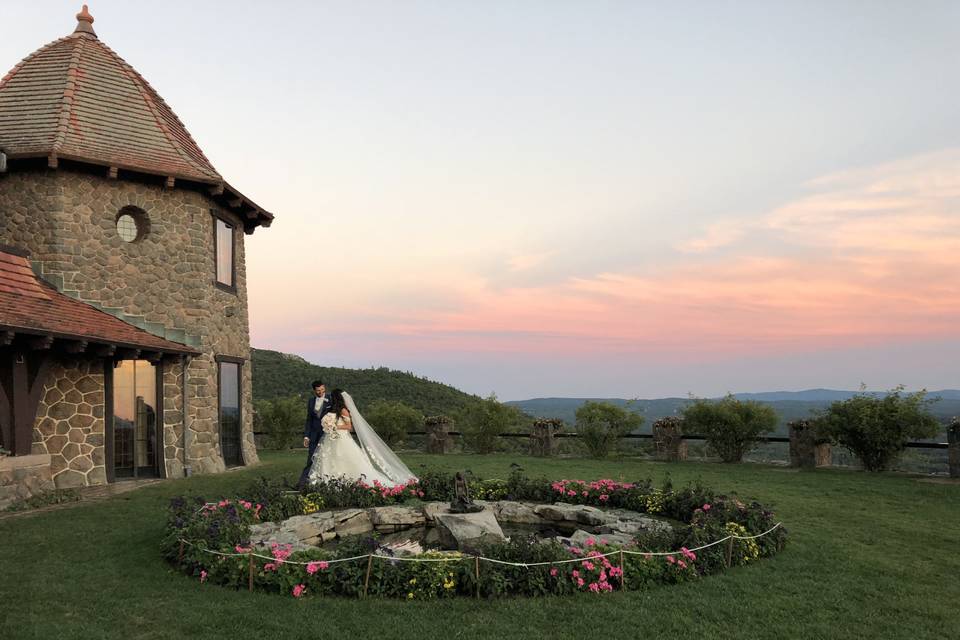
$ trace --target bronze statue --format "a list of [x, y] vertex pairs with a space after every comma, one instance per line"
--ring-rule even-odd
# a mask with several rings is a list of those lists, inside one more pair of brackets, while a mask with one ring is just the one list
[[474, 503], [470, 497], [468, 485], [465, 477], [462, 472], [457, 472], [455, 476], [454, 485], [454, 498], [451, 502], [450, 507], [450, 513], [472, 513], [482, 511], [483, 507]]

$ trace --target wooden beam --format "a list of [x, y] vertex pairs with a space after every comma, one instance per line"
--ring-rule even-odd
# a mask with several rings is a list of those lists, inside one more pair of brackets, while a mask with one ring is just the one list
[[12, 331], [4, 331], [0, 333], [0, 346], [7, 346], [11, 344], [16, 334]]
[[53, 336], [48, 335], [46, 336], [41, 336], [28, 339], [27, 344], [31, 350], [47, 350], [52, 347], [54, 340]]
[[[13, 441], [11, 449], [15, 455], [29, 455], [32, 447], [33, 431], [37, 407], [44, 390], [44, 383], [55, 359], [48, 352], [37, 355], [31, 354], [22, 358], [14, 358], [12, 366], [12, 379], [10, 404], [12, 405]], [[31, 380], [30, 373], [30, 363], [33, 362], [35, 371]]]
[[97, 357], [109, 357], [113, 356], [116, 352], [116, 345], [98, 345], [90, 350], [91, 354]]
[[47, 159], [48, 167], [52, 169], [58, 168], [58, 159], [56, 154], [50, 154]]
[[87, 350], [88, 346], [88, 341], [76, 341], [68, 342], [64, 345], [64, 349], [67, 353], [76, 354], [83, 353]]
[[13, 449], [13, 419], [10, 400], [10, 395], [7, 391], [6, 386], [9, 382], [9, 377], [7, 373], [15, 359], [11, 354], [8, 362], [0, 361], [0, 399], [0, 440], [7, 449]]
[[228, 199], [228, 205], [232, 208], [236, 208], [241, 206], [243, 202], [243, 198], [237, 197], [239, 198]]
[[139, 359], [142, 350], [133, 348], [120, 348], [116, 350], [115, 358], [123, 360], [134, 359], [132, 360]]
[[144, 351], [141, 357], [146, 360], [153, 364], [157, 364], [162, 360], [163, 356], [163, 352], [148, 351]]
[[210, 195], [217, 196], [224, 194], [224, 186], [221, 182], [221, 184], [216, 185], [209, 188], [208, 191]]
[[175, 178], [172, 176], [167, 176], [165, 184], [166, 188], [171, 189], [174, 187], [175, 183]]
[[114, 166], [110, 166], [108, 169], [108, 178], [113, 179], [117, 179], [118, 177], [118, 167]]

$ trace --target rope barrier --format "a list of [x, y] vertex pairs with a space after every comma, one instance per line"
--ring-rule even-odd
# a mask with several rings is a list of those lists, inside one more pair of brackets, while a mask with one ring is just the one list
[[[388, 556], [377, 554], [367, 554], [350, 557], [308, 562], [283, 560], [253, 552], [235, 553], [223, 552], [207, 549], [184, 539], [178, 539], [181, 543], [211, 554], [224, 557], [250, 556], [278, 563], [304, 566], [324, 562], [326, 565], [363, 559], [373, 559], [404, 562], [459, 562], [471, 559], [502, 565], [528, 568], [539, 566], [553, 566], [618, 555], [639, 555], [653, 557], [683, 555], [683, 550], [663, 552], [629, 550], [622, 548], [602, 554], [597, 553], [587, 556], [548, 562], [522, 563], [507, 561], [468, 554], [444, 558], [424, 558], [397, 556]], [[742, 536], [731, 534], [719, 540], [698, 547], [686, 549], [687, 552], [695, 552], [715, 546], [731, 540], [751, 540], [766, 536], [783, 525], [777, 522], [773, 527], [762, 533], [750, 536]]]

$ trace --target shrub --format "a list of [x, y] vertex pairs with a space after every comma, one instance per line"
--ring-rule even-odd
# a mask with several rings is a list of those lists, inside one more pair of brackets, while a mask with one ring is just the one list
[[643, 417], [607, 402], [599, 402], [587, 401], [576, 412], [576, 427], [591, 456], [595, 458], [605, 458], [615, 449], [619, 438], [642, 425]]
[[263, 447], [269, 449], [286, 449], [297, 445], [302, 441], [302, 436], [306, 404], [296, 397], [289, 397], [270, 400], [254, 400], [254, 430], [265, 434], [263, 441]]
[[898, 454], [903, 451], [908, 440], [915, 438], [930, 438], [936, 436], [941, 427], [928, 408], [932, 401], [926, 397], [926, 392], [922, 391], [911, 394], [904, 394], [902, 385], [882, 397], [873, 396], [862, 392], [846, 400], [832, 403], [829, 408], [815, 420], [821, 433], [828, 436], [835, 442], [847, 448], [857, 456], [867, 471], [881, 471], [889, 467]]
[[500, 448], [498, 437], [510, 428], [526, 421], [526, 416], [519, 409], [500, 403], [493, 393], [487, 398], [474, 404], [462, 411], [457, 422], [468, 446], [478, 453], [484, 454], [492, 452]]
[[686, 432], [700, 434], [706, 438], [708, 446], [719, 455], [724, 462], [731, 463], [740, 462], [745, 454], [755, 447], [759, 436], [773, 431], [778, 420], [775, 410], [771, 407], [756, 401], [742, 401], [730, 395], [718, 401], [696, 399], [682, 411]]
[[407, 432], [422, 430], [424, 423], [424, 415], [418, 410], [399, 401], [380, 400], [372, 404], [364, 414], [367, 421], [387, 444], [392, 447], [403, 443], [407, 436]]

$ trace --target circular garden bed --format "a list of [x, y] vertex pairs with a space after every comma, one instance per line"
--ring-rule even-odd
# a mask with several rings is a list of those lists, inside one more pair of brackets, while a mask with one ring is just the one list
[[785, 547], [786, 531], [762, 504], [719, 494], [698, 485], [677, 489], [640, 482], [529, 479], [517, 470], [506, 480], [473, 480], [471, 492], [482, 512], [471, 514], [449, 514], [454, 484], [452, 474], [428, 473], [417, 483], [395, 487], [369, 486], [362, 483], [328, 482], [299, 493], [264, 479], [235, 496], [210, 502], [203, 498], [175, 498], [171, 504], [162, 552], [173, 565], [202, 582], [241, 589], [269, 591], [300, 597], [334, 595], [428, 599], [459, 596], [486, 597], [636, 590], [695, 579], [772, 555]]

